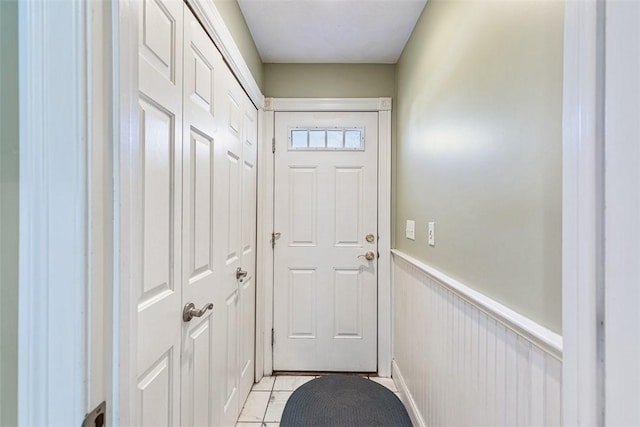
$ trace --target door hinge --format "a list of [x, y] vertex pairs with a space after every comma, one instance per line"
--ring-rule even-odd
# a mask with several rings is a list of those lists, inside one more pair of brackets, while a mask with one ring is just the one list
[[275, 138], [276, 137], [272, 138], [272, 153], [275, 153], [276, 149]]
[[106, 401], [102, 401], [91, 413], [87, 414], [82, 424], [82, 427], [103, 427], [107, 425], [106, 420]]
[[275, 339], [274, 328], [272, 328], [271, 333], [271, 344], [273, 348], [275, 341]]
[[275, 248], [275, 244], [277, 239], [280, 238], [281, 234], [282, 233], [276, 232], [272, 232], [272, 234], [271, 245], [273, 250]]

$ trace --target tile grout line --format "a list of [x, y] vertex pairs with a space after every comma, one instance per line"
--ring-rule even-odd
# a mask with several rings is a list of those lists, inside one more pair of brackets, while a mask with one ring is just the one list
[[265, 408], [262, 419], [261, 426], [262, 427], [266, 425], [266, 421], [265, 420], [268, 409], [271, 402], [271, 398], [273, 394], [273, 390], [275, 386], [275, 382], [277, 378], [277, 376], [274, 376], [274, 379], [273, 384], [270, 391], [269, 392], [269, 396], [266, 407]]

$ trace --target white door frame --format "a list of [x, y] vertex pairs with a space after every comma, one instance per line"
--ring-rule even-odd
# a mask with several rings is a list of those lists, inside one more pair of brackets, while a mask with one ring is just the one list
[[637, 169], [639, 129], [637, 119], [639, 77], [637, 73], [640, 54], [638, 23], [640, 9], [632, 2], [588, 0], [565, 2], [563, 178], [563, 421], [564, 425], [636, 425], [640, 418], [637, 403], [639, 393], [637, 360], [640, 353], [640, 331], [637, 308], [640, 247], [638, 243], [638, 214], [640, 203], [640, 186]]
[[20, 141], [19, 212], [18, 403], [18, 425], [81, 425], [86, 410], [87, 348], [90, 285], [88, 279], [89, 218], [87, 214], [90, 166], [88, 161], [91, 115], [88, 106], [91, 100], [88, 72], [87, 36], [90, 26], [87, 3], [68, 1], [54, 4], [43, 2], [20, 2], [18, 6], [19, 21], [19, 137]]
[[601, 323], [604, 319], [603, 307], [604, 283], [604, 132], [604, 2], [593, 0], [565, 2], [564, 68], [563, 87], [563, 244], [562, 280], [563, 294], [563, 378], [562, 385], [563, 425], [603, 425], [603, 373], [602, 352], [604, 336]]
[[273, 297], [274, 287], [273, 264], [274, 260], [271, 239], [274, 228], [274, 157], [272, 146], [275, 136], [274, 124], [275, 112], [334, 111], [371, 111], [378, 112], [379, 135], [378, 154], [378, 251], [380, 255], [378, 262], [378, 376], [391, 377], [392, 348], [391, 275], [391, 111], [392, 103], [391, 98], [265, 98], [265, 110], [261, 117], [262, 126], [259, 147], [258, 226], [257, 303], [260, 307], [257, 314], [257, 322], [256, 367], [262, 359], [262, 372], [257, 372], [257, 380], [264, 375], [271, 375], [273, 371], [273, 347], [272, 343], [273, 317]]
[[640, 17], [640, 5], [636, 2], [610, 1], [606, 3], [606, 38], [605, 155], [605, 218], [606, 240], [604, 252], [606, 292], [604, 304], [606, 348], [604, 392], [606, 411], [604, 425], [640, 425], [640, 409], [637, 402], [640, 397], [640, 315], [638, 311], [640, 272], [640, 177], [638, 166], [640, 158], [640, 127], [637, 117], [640, 106], [640, 29], [637, 24]]

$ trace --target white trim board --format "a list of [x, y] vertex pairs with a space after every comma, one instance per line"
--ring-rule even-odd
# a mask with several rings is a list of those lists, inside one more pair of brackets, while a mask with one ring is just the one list
[[540, 325], [527, 317], [520, 314], [481, 293], [476, 291], [430, 266], [396, 249], [391, 249], [392, 254], [425, 273], [439, 283], [456, 293], [457, 295], [511, 329], [516, 333], [525, 337], [534, 344], [558, 359], [562, 361], [563, 341], [561, 336]]
[[[261, 111], [259, 115], [260, 130], [258, 148], [258, 163], [257, 212], [258, 216], [257, 235], [256, 300], [256, 381], [260, 380], [264, 375], [270, 376], [273, 371], [272, 333], [273, 323], [273, 251], [271, 245], [271, 235], [274, 230], [274, 159], [271, 144], [275, 130], [274, 125], [275, 116], [273, 111]], [[257, 363], [262, 359], [262, 364]]]
[[392, 363], [392, 377], [398, 389], [402, 403], [404, 403], [410, 418], [414, 426], [421, 427], [427, 427], [427, 426], [419, 410], [416, 402], [408, 387], [406, 382], [395, 360]]
[[391, 98], [385, 97], [380, 98], [265, 98], [265, 110], [283, 112], [288, 111], [292, 112], [319, 111], [390, 111], [392, 106], [392, 102]]
[[258, 193], [258, 208], [259, 216], [258, 239], [259, 243], [257, 280], [260, 299], [256, 303], [262, 306], [262, 318], [257, 320], [258, 325], [262, 324], [261, 335], [256, 341], [257, 360], [263, 359], [263, 373], [257, 372], [258, 379], [265, 375], [271, 375], [273, 371], [271, 334], [273, 326], [273, 253], [270, 242], [274, 221], [273, 203], [274, 181], [274, 158], [271, 147], [274, 137], [274, 111], [379, 111], [378, 178], [378, 250], [379, 254], [378, 265], [378, 376], [391, 377], [392, 346], [391, 324], [392, 320], [391, 303], [391, 208], [390, 199], [391, 177], [391, 97], [375, 98], [266, 98], [263, 131], [259, 147], [259, 155], [260, 175]]
[[129, 426], [135, 418], [136, 362], [137, 341], [133, 339], [137, 326], [136, 305], [132, 300], [132, 294], [141, 274], [140, 247], [135, 245], [134, 230], [139, 230], [140, 226], [137, 214], [140, 209], [140, 203], [135, 197], [140, 180], [140, 156], [136, 141], [139, 135], [138, 48], [138, 6], [137, 2], [117, 1], [113, 18], [116, 23], [113, 41], [114, 71], [114, 172], [114, 221], [113, 252], [114, 256], [113, 321], [112, 340], [114, 344], [112, 370], [112, 417], [114, 425]]
[[606, 238], [604, 252], [606, 293], [604, 301], [606, 347], [604, 351], [606, 375], [604, 379], [605, 413], [604, 426], [640, 425], [640, 371], [638, 363], [640, 359], [640, 314], [638, 310], [640, 274], [640, 221], [640, 171], [637, 166], [640, 161], [640, 124], [637, 119], [640, 106], [640, 29], [637, 22], [640, 17], [640, 2], [606, 2], [606, 84], [605, 116], [606, 202], [605, 222]]
[[19, 2], [19, 21], [20, 115], [19, 122], [20, 143], [19, 308], [18, 424], [26, 426], [47, 425], [81, 425], [86, 409], [87, 320], [88, 289], [87, 246], [88, 242], [87, 211], [89, 166], [87, 161], [90, 115], [86, 110], [91, 96], [87, 85], [88, 77], [87, 30], [90, 25], [85, 2], [61, 2], [53, 7], [44, 2]]
[[563, 176], [562, 237], [563, 337], [565, 348], [563, 356], [563, 425], [602, 425], [604, 404], [601, 392], [602, 363], [599, 359], [602, 313], [601, 276], [603, 272], [603, 190], [604, 181], [601, 162], [604, 158], [602, 135], [603, 105], [603, 49], [604, 35], [601, 27], [604, 23], [603, 2], [589, 1], [565, 2], [563, 100], [563, 155], [562, 164]]

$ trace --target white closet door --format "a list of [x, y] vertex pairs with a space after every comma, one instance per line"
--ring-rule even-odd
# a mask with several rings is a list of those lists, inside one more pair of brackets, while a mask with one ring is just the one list
[[220, 183], [221, 200], [225, 207], [221, 215], [220, 221], [222, 225], [221, 241], [223, 270], [220, 284], [224, 302], [223, 312], [220, 320], [225, 326], [225, 339], [224, 346], [226, 354], [224, 368], [225, 373], [224, 392], [223, 421], [230, 425], [234, 423], [244, 401], [240, 396], [238, 372], [240, 368], [239, 346], [240, 314], [241, 283], [238, 279], [238, 269], [242, 269], [242, 224], [241, 217], [242, 149], [243, 92], [229, 71], [220, 76], [223, 81], [223, 91], [220, 95], [221, 105], [220, 111], [223, 116], [223, 124], [220, 130], [224, 135], [225, 142], [221, 162], [224, 178]]
[[225, 229], [220, 219], [226, 209], [226, 204], [218, 187], [225, 181], [224, 170], [224, 141], [223, 122], [219, 113], [222, 106], [217, 99], [224, 90], [220, 76], [228, 72], [221, 56], [190, 10], [185, 6], [184, 92], [183, 97], [184, 120], [183, 133], [183, 191], [182, 195], [183, 217], [182, 286], [183, 293], [182, 305], [193, 304], [197, 310], [210, 304], [214, 305], [200, 317], [195, 317], [188, 321], [183, 321], [182, 376], [182, 426], [217, 426], [222, 424], [223, 392], [222, 385], [226, 377], [222, 368], [226, 362], [225, 344], [226, 294], [220, 291], [224, 268], [222, 246]]
[[256, 199], [257, 173], [256, 169], [257, 155], [257, 111], [247, 96], [244, 94], [243, 148], [242, 176], [241, 221], [241, 262], [242, 268], [247, 274], [240, 283], [240, 308], [239, 353], [240, 359], [239, 379], [240, 395], [246, 397], [249, 393], [254, 381], [255, 329], [255, 303], [256, 287], [255, 280], [256, 258], [256, 230], [257, 222]]
[[[133, 426], [233, 426], [253, 383], [254, 376], [257, 112], [224, 62], [221, 55], [186, 5], [175, 0], [144, 0], [140, 2], [139, 50], [141, 198], [135, 208], [139, 213], [142, 277], [137, 299], [137, 385]], [[187, 321], [183, 317], [183, 308], [191, 302], [196, 309], [214, 306]]]
[[131, 148], [140, 155], [139, 199], [134, 202], [134, 211], [139, 212], [137, 237], [141, 244], [139, 256], [142, 262], [142, 274], [134, 291], [137, 308], [137, 365], [132, 426], [160, 426], [179, 425], [180, 419], [181, 300], [181, 260], [182, 114], [183, 7], [181, 2], [160, 0], [144, 0], [139, 2], [139, 103], [140, 113], [139, 146]]

